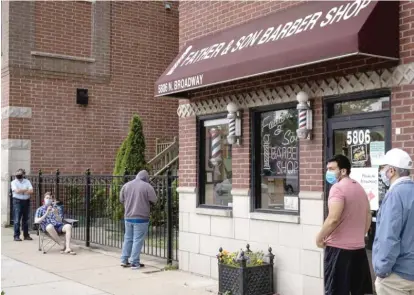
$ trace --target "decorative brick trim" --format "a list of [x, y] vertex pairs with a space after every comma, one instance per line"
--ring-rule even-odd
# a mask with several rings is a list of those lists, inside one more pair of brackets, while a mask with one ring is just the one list
[[296, 95], [299, 91], [304, 91], [308, 93], [310, 97], [321, 97], [382, 88], [388, 88], [396, 86], [408, 85], [414, 83], [414, 63], [404, 64], [390, 69], [383, 69], [376, 71], [372, 71], [344, 76], [311, 81], [302, 83], [282, 86], [271, 89], [265, 89], [258, 91], [253, 91], [246, 93], [234, 95], [229, 95], [213, 99], [195, 102], [187, 104], [183, 104], [178, 107], [177, 113], [180, 118], [202, 115], [226, 111], [226, 107], [229, 102], [233, 102], [244, 108], [249, 108], [259, 106], [295, 101]]
[[95, 62], [95, 59], [93, 58], [82, 57], [65, 55], [61, 54], [50, 53], [44, 52], [35, 51], [31, 51], [31, 55], [42, 57], [44, 57], [60, 59], [76, 61], [90, 62], [89, 63]]
[[32, 116], [32, 109], [29, 107], [24, 107], [6, 106], [8, 107], [3, 107], [1, 110], [1, 119], [14, 118], [31, 118]]
[[1, 142], [1, 146], [2, 150], [30, 150], [31, 148], [31, 140], [21, 139], [2, 139]]

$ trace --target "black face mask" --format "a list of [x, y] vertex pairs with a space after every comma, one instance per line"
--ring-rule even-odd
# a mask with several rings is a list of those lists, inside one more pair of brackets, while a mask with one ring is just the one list
[[16, 178], [20, 180], [21, 179], [23, 179], [23, 175], [16, 175]]

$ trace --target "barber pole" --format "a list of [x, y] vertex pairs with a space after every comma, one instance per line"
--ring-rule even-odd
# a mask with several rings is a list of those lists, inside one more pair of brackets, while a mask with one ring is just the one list
[[299, 111], [299, 119], [298, 117], [299, 123], [298, 121], [299, 125], [299, 129], [306, 129], [306, 125], [307, 125], [306, 123], [307, 109], [302, 109], [300, 110]]
[[211, 144], [212, 156], [210, 160], [211, 164], [214, 166], [218, 166], [221, 162], [222, 161], [221, 156], [221, 137], [220, 130], [217, 128], [211, 128], [209, 132], [210, 132], [211, 140]]
[[235, 137], [236, 133], [236, 114], [234, 113], [228, 113], [227, 117], [228, 121], [229, 129], [228, 136], [231, 137]]
[[298, 102], [297, 108], [298, 112], [298, 128], [296, 131], [297, 137], [300, 139], [310, 139], [310, 131], [312, 128], [312, 113], [310, 108], [308, 104], [308, 100], [309, 98], [306, 92], [300, 91], [297, 95], [296, 97]]

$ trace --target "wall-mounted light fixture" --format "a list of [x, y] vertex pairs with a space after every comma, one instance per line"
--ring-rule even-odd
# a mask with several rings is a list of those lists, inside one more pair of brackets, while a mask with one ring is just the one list
[[306, 139], [310, 140], [311, 138], [312, 122], [312, 110], [310, 106], [309, 97], [307, 93], [302, 91], [300, 91], [297, 95], [296, 97], [298, 102], [297, 108], [298, 112], [298, 128], [296, 132], [299, 139]]
[[165, 1], [164, 4], [165, 10], [170, 11], [172, 9], [172, 5], [171, 2], [167, 1]]
[[228, 116], [227, 114], [227, 116], [229, 128], [229, 130], [227, 138], [228, 143], [231, 145], [235, 144], [240, 145], [241, 135], [241, 114], [239, 110], [239, 108], [235, 103], [231, 102], [227, 105]]

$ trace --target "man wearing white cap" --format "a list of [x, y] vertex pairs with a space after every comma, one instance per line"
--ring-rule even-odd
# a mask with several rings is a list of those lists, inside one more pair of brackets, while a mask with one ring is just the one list
[[414, 183], [409, 176], [413, 165], [411, 157], [405, 151], [395, 148], [386, 153], [381, 163], [383, 167], [380, 172], [381, 178], [385, 185], [390, 187], [382, 203], [377, 215], [377, 225], [376, 234], [373, 247], [373, 265], [377, 278], [375, 283], [377, 295], [414, 295]]

